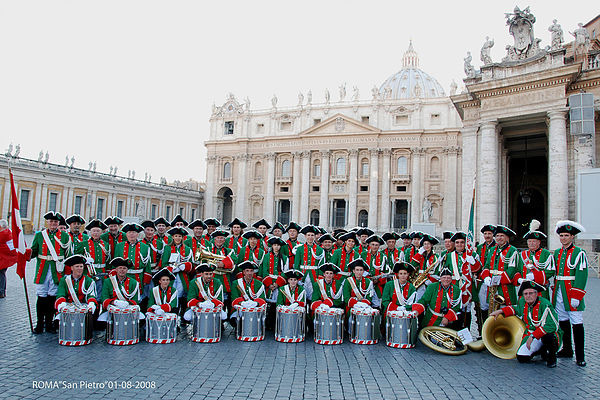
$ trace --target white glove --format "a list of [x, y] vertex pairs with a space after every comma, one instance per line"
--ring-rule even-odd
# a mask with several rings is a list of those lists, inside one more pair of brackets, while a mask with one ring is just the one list
[[491, 286], [491, 278], [489, 277], [485, 277], [483, 281], [486, 286]]
[[130, 305], [129, 304], [127, 301], [121, 300], [114, 300], [113, 304], [114, 304], [115, 307], [122, 309], [126, 308]]
[[324, 303], [323, 303], [317, 308], [324, 311], [325, 311], [330, 309], [331, 307]]
[[525, 280], [526, 279], [520, 278], [518, 278], [518, 284], [522, 284]]
[[425, 250], [423, 246], [421, 246], [418, 251], [418, 254], [422, 254], [421, 255], [425, 253]]
[[475, 260], [473, 256], [472, 255], [468, 255], [466, 258], [466, 262], [472, 265], [475, 264]]
[[534, 276], [533, 272], [528, 272], [526, 275], [526, 279], [532, 281], [534, 280]]
[[95, 262], [94, 258], [90, 257], [86, 257], [86, 260], [88, 264], [94, 264]]
[[362, 310], [367, 308], [369, 306], [365, 303], [361, 302], [357, 302], [354, 306], [353, 308], [358, 310]]
[[365, 277], [369, 276], [369, 271], [364, 271], [363, 273], [363, 277]]
[[571, 299], [570, 303], [573, 308], [577, 308], [579, 306], [580, 302], [578, 299], [572, 298], [574, 299]]
[[533, 269], [534, 268], [534, 264], [530, 261], [527, 261], [525, 264], [526, 268], [529, 270]]
[[149, 311], [151, 311], [155, 313], [157, 312], [155, 311], [161, 307], [157, 305], [152, 305], [154, 306], [151, 306]]
[[205, 301], [198, 304], [198, 307], [202, 309], [213, 309], [214, 307], [214, 305], [212, 301], [208, 300]]
[[255, 301], [251, 300], [246, 300], [241, 303], [242, 307], [247, 308], [254, 308], [259, 304]]
[[88, 309], [92, 314], [95, 313], [96, 309], [96, 307], [95, 303], [89, 303], [88, 305]]
[[173, 270], [175, 271], [180, 272], [185, 270], [185, 266], [182, 262], [182, 264], [180, 264]]
[[162, 308], [158, 307], [159, 308], [155, 309], [154, 313], [159, 316], [164, 315], [165, 313], [165, 312]]
[[299, 306], [299, 304], [295, 302], [293, 303], [289, 306], [290, 311], [291, 310], [296, 310]]
[[63, 303], [60, 303], [57, 309], [58, 312], [62, 312], [62, 310], [66, 308], [69, 305], [65, 302], [61, 302]]

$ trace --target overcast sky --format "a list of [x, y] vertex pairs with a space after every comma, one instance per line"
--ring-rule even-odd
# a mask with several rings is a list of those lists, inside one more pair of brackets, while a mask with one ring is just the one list
[[[401, 68], [401, 58], [411, 38], [420, 58], [420, 68], [437, 78], [448, 94], [451, 80], [463, 80], [463, 57], [471, 50], [475, 67], [480, 67], [479, 52], [487, 34], [496, 41], [491, 55], [496, 62], [505, 56], [505, 45], [513, 43], [505, 23], [504, 12], [511, 12], [515, 1], [348, 1], [175, 1], [84, 1], [35, 1], [0, 1], [0, 149], [3, 153], [10, 143], [20, 144], [22, 157], [36, 159], [40, 150], [49, 151], [51, 162], [63, 164], [66, 155], [75, 156], [76, 167], [87, 168], [89, 161], [97, 161], [99, 171], [108, 172], [110, 165], [117, 165], [120, 176], [133, 168], [140, 179], [148, 171], [156, 183], [162, 175], [169, 180], [206, 179], [204, 142], [207, 138], [212, 102], [222, 106], [229, 91], [241, 102], [248, 95], [253, 108], [267, 108], [274, 93], [279, 97], [279, 106], [296, 105], [299, 91], [313, 90], [313, 102], [322, 102], [326, 87], [332, 92], [332, 101], [337, 101], [338, 86], [346, 81], [349, 94], [353, 86], [359, 87], [362, 100], [370, 98], [370, 89]], [[523, 8], [529, 5], [536, 18], [535, 33], [545, 47], [550, 41], [549, 25], [557, 18], [568, 42], [578, 22], [587, 23], [600, 12], [593, 1], [572, 2], [532, 1], [518, 5]]]

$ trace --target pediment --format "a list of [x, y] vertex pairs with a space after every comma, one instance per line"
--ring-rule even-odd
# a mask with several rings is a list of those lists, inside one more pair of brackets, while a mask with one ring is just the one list
[[300, 133], [301, 136], [314, 136], [325, 135], [348, 134], [367, 134], [380, 133], [381, 130], [369, 125], [348, 117], [342, 114], [336, 114], [331, 117], [323, 121]]

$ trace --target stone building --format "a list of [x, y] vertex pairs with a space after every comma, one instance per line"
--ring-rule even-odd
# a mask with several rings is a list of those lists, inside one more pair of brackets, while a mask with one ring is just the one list
[[94, 218], [103, 219], [113, 214], [127, 221], [135, 221], [162, 216], [170, 219], [179, 213], [185, 218], [191, 220], [203, 217], [203, 189], [198, 182], [177, 182], [168, 185], [164, 180], [159, 184], [150, 182], [147, 175], [144, 180], [135, 179], [135, 173], [130, 173], [128, 178], [117, 176], [116, 171], [109, 173], [95, 172], [95, 166], [85, 170], [66, 165], [54, 164], [40, 158], [36, 161], [13, 156], [10, 151], [0, 157], [0, 218], [7, 218], [10, 211], [10, 180], [8, 172], [9, 163], [13, 174], [20, 206], [21, 218], [25, 233], [30, 233], [45, 226], [43, 216], [48, 210], [58, 211], [67, 216], [76, 213], [81, 215], [88, 221]]

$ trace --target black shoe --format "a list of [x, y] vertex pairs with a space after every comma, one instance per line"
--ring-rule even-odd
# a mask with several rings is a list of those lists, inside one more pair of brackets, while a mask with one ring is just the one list
[[549, 368], [554, 368], [558, 365], [557, 364], [556, 360], [552, 361], [547, 361], [546, 366]]
[[557, 352], [556, 356], [559, 358], [572, 358], [573, 356], [573, 352], [572, 350], [570, 351], [566, 349], [563, 348], [563, 349], [558, 352]]
[[585, 367], [586, 365], [586, 361], [582, 360], [580, 360], [576, 362], [577, 365], [581, 367]]
[[39, 325], [35, 325], [37, 326], [33, 329], [33, 333], [35, 334], [39, 334], [43, 333], [43, 326]]

